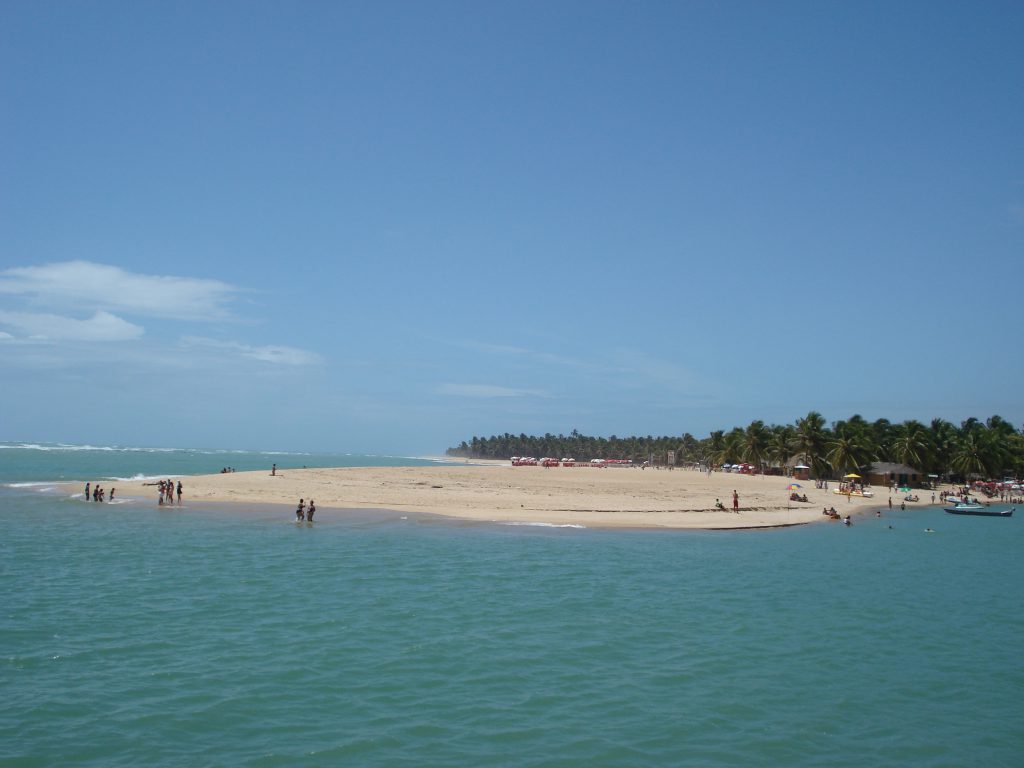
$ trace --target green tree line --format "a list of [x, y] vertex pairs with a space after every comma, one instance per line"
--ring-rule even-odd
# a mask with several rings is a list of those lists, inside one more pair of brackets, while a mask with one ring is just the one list
[[593, 437], [578, 433], [536, 436], [504, 434], [473, 438], [447, 450], [449, 456], [488, 459], [509, 459], [514, 456], [590, 459], [630, 459], [643, 462], [653, 455], [657, 463], [665, 462], [668, 451], [675, 451], [676, 464], [694, 462], [717, 465], [747, 462], [765, 470], [783, 467], [796, 458], [810, 466], [816, 478], [834, 478], [854, 470], [863, 475], [875, 461], [900, 463], [943, 478], [962, 479], [973, 476], [996, 478], [1024, 475], [1024, 433], [997, 415], [983, 422], [973, 417], [957, 425], [942, 419], [934, 419], [927, 425], [913, 419], [896, 424], [884, 418], [870, 422], [857, 415], [828, 425], [820, 413], [813, 411], [789, 425], [767, 425], [757, 419], [745, 427], [714, 431], [701, 440], [688, 433], [678, 436]]

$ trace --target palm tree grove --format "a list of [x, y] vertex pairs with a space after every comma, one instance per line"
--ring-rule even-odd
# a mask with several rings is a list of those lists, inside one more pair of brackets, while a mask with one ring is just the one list
[[870, 422], [857, 415], [828, 425], [820, 413], [812, 411], [791, 425], [767, 425], [759, 419], [726, 432], [719, 429], [701, 440], [686, 432], [681, 436], [590, 437], [575, 430], [569, 435], [518, 436], [507, 433], [488, 437], [475, 437], [447, 450], [448, 456], [484, 459], [509, 459], [514, 456], [572, 457], [583, 462], [594, 459], [630, 459], [637, 463], [653, 458], [656, 464], [665, 463], [670, 451], [674, 452], [676, 464], [717, 465], [747, 463], [764, 472], [782, 472], [795, 460], [804, 461], [816, 478], [828, 479], [856, 470], [862, 473], [874, 462], [893, 462], [913, 467], [927, 474], [954, 481], [977, 477], [1021, 477], [1024, 472], [1024, 432], [997, 415], [983, 422], [972, 417], [957, 425], [942, 419], [934, 419], [927, 425], [912, 419], [895, 425], [885, 418]]

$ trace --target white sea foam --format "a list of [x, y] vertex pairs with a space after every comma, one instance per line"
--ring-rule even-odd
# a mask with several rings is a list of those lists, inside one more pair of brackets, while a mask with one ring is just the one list
[[121, 446], [97, 446], [89, 444], [80, 445], [57, 443], [50, 444], [44, 443], [7, 443], [0, 444], [0, 448], [9, 449], [32, 450], [46, 452], [130, 452], [157, 453], [188, 452], [191, 449], [165, 448], [152, 448]]
[[534, 527], [557, 528], [564, 528], [585, 529], [586, 526], [578, 524], [555, 524], [543, 522], [502, 522], [501, 525], [513, 526]]
[[55, 443], [9, 442], [0, 444], [0, 449], [9, 449], [32, 450], [48, 452], [60, 451], [65, 452], [126, 452], [149, 453], [184, 453], [204, 455], [224, 455], [247, 454], [270, 455], [293, 455], [300, 456], [313, 455], [306, 452], [272, 451], [254, 451], [235, 449], [211, 449], [168, 447], [153, 447], [110, 445], [77, 444]]
[[150, 475], [137, 474], [131, 477], [107, 477], [103, 479], [107, 482], [139, 482], [156, 481], [173, 478], [182, 477], [182, 475], [170, 475], [164, 474], [151, 476]]

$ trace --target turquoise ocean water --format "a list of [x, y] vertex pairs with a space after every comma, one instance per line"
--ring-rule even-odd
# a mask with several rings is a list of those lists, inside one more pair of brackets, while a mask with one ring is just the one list
[[290, 523], [291, 510], [90, 504], [53, 491], [48, 479], [89, 480], [253, 468], [302, 466], [417, 462], [383, 458], [177, 452], [36, 448], [0, 447], [0, 765], [185, 766], [230, 765], [507, 766], [1020, 766], [1024, 761], [1024, 564], [1020, 519], [958, 518], [930, 508], [862, 518], [850, 528], [830, 523], [781, 530], [738, 532], [629, 532], [458, 523], [396, 512], [327, 512], [312, 526]]

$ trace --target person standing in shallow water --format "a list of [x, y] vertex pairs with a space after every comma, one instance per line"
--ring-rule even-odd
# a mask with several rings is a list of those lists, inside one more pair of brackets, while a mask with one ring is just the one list
[[316, 508], [315, 507], [315, 503], [313, 499], [311, 499], [306, 513], [306, 522], [313, 522], [313, 519]]
[[296, 511], [296, 517], [297, 521], [303, 521], [304, 519], [305, 504], [304, 499], [300, 499]]
[[177, 497], [177, 502], [180, 507], [183, 488], [182, 481], [179, 480], [176, 487]]

